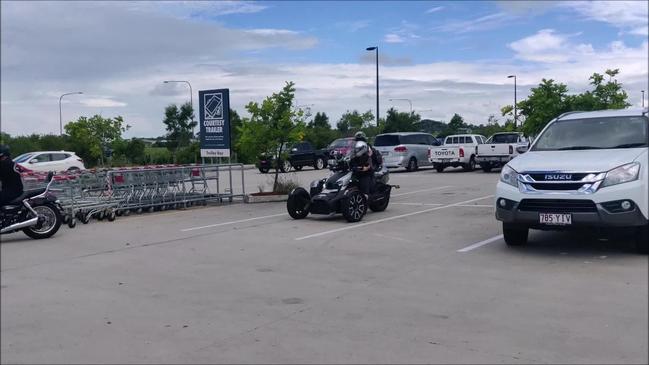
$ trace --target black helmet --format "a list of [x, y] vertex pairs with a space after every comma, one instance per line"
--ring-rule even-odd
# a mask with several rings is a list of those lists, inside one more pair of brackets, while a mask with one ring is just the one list
[[367, 142], [367, 138], [365, 133], [363, 131], [359, 131], [355, 133], [355, 140], [358, 141], [362, 141]]
[[5, 145], [0, 145], [0, 157], [5, 157], [5, 156], [9, 158], [11, 157], [10, 152], [9, 146]]

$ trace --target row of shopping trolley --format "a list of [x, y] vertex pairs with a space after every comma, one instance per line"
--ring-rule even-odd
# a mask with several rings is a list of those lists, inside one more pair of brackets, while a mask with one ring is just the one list
[[[217, 165], [163, 165], [110, 169], [85, 170], [79, 173], [61, 173], [54, 176], [53, 190], [61, 204], [64, 212], [64, 222], [73, 228], [78, 220], [85, 224], [92, 219], [113, 221], [118, 216], [131, 214], [189, 207], [195, 205], [204, 205], [210, 202], [229, 202], [245, 196], [244, 173], [244, 164], [221, 164]], [[23, 181], [26, 189], [42, 187], [45, 183], [47, 173], [30, 172], [23, 174]], [[233, 181], [240, 172], [240, 181], [236, 181], [237, 189], [233, 185]]]

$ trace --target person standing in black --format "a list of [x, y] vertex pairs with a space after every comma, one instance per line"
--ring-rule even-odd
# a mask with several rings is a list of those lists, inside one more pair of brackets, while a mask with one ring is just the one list
[[11, 158], [9, 147], [5, 145], [0, 145], [0, 180], [1, 184], [0, 193], [0, 205], [6, 204], [22, 194], [23, 192], [23, 185], [20, 173], [17, 170], [16, 165]]

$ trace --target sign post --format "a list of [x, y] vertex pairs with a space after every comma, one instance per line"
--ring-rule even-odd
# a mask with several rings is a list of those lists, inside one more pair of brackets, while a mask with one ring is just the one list
[[200, 133], [200, 147], [201, 157], [220, 158], [230, 157], [231, 151], [229, 101], [229, 89], [216, 89], [212, 90], [205, 90], [199, 91], [199, 111]]

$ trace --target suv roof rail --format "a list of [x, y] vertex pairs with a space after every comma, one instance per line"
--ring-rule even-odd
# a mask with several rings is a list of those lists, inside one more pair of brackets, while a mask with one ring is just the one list
[[577, 113], [583, 113], [583, 111], [571, 111], [563, 113], [562, 114], [555, 118], [556, 119], [558, 120], [565, 116]]

